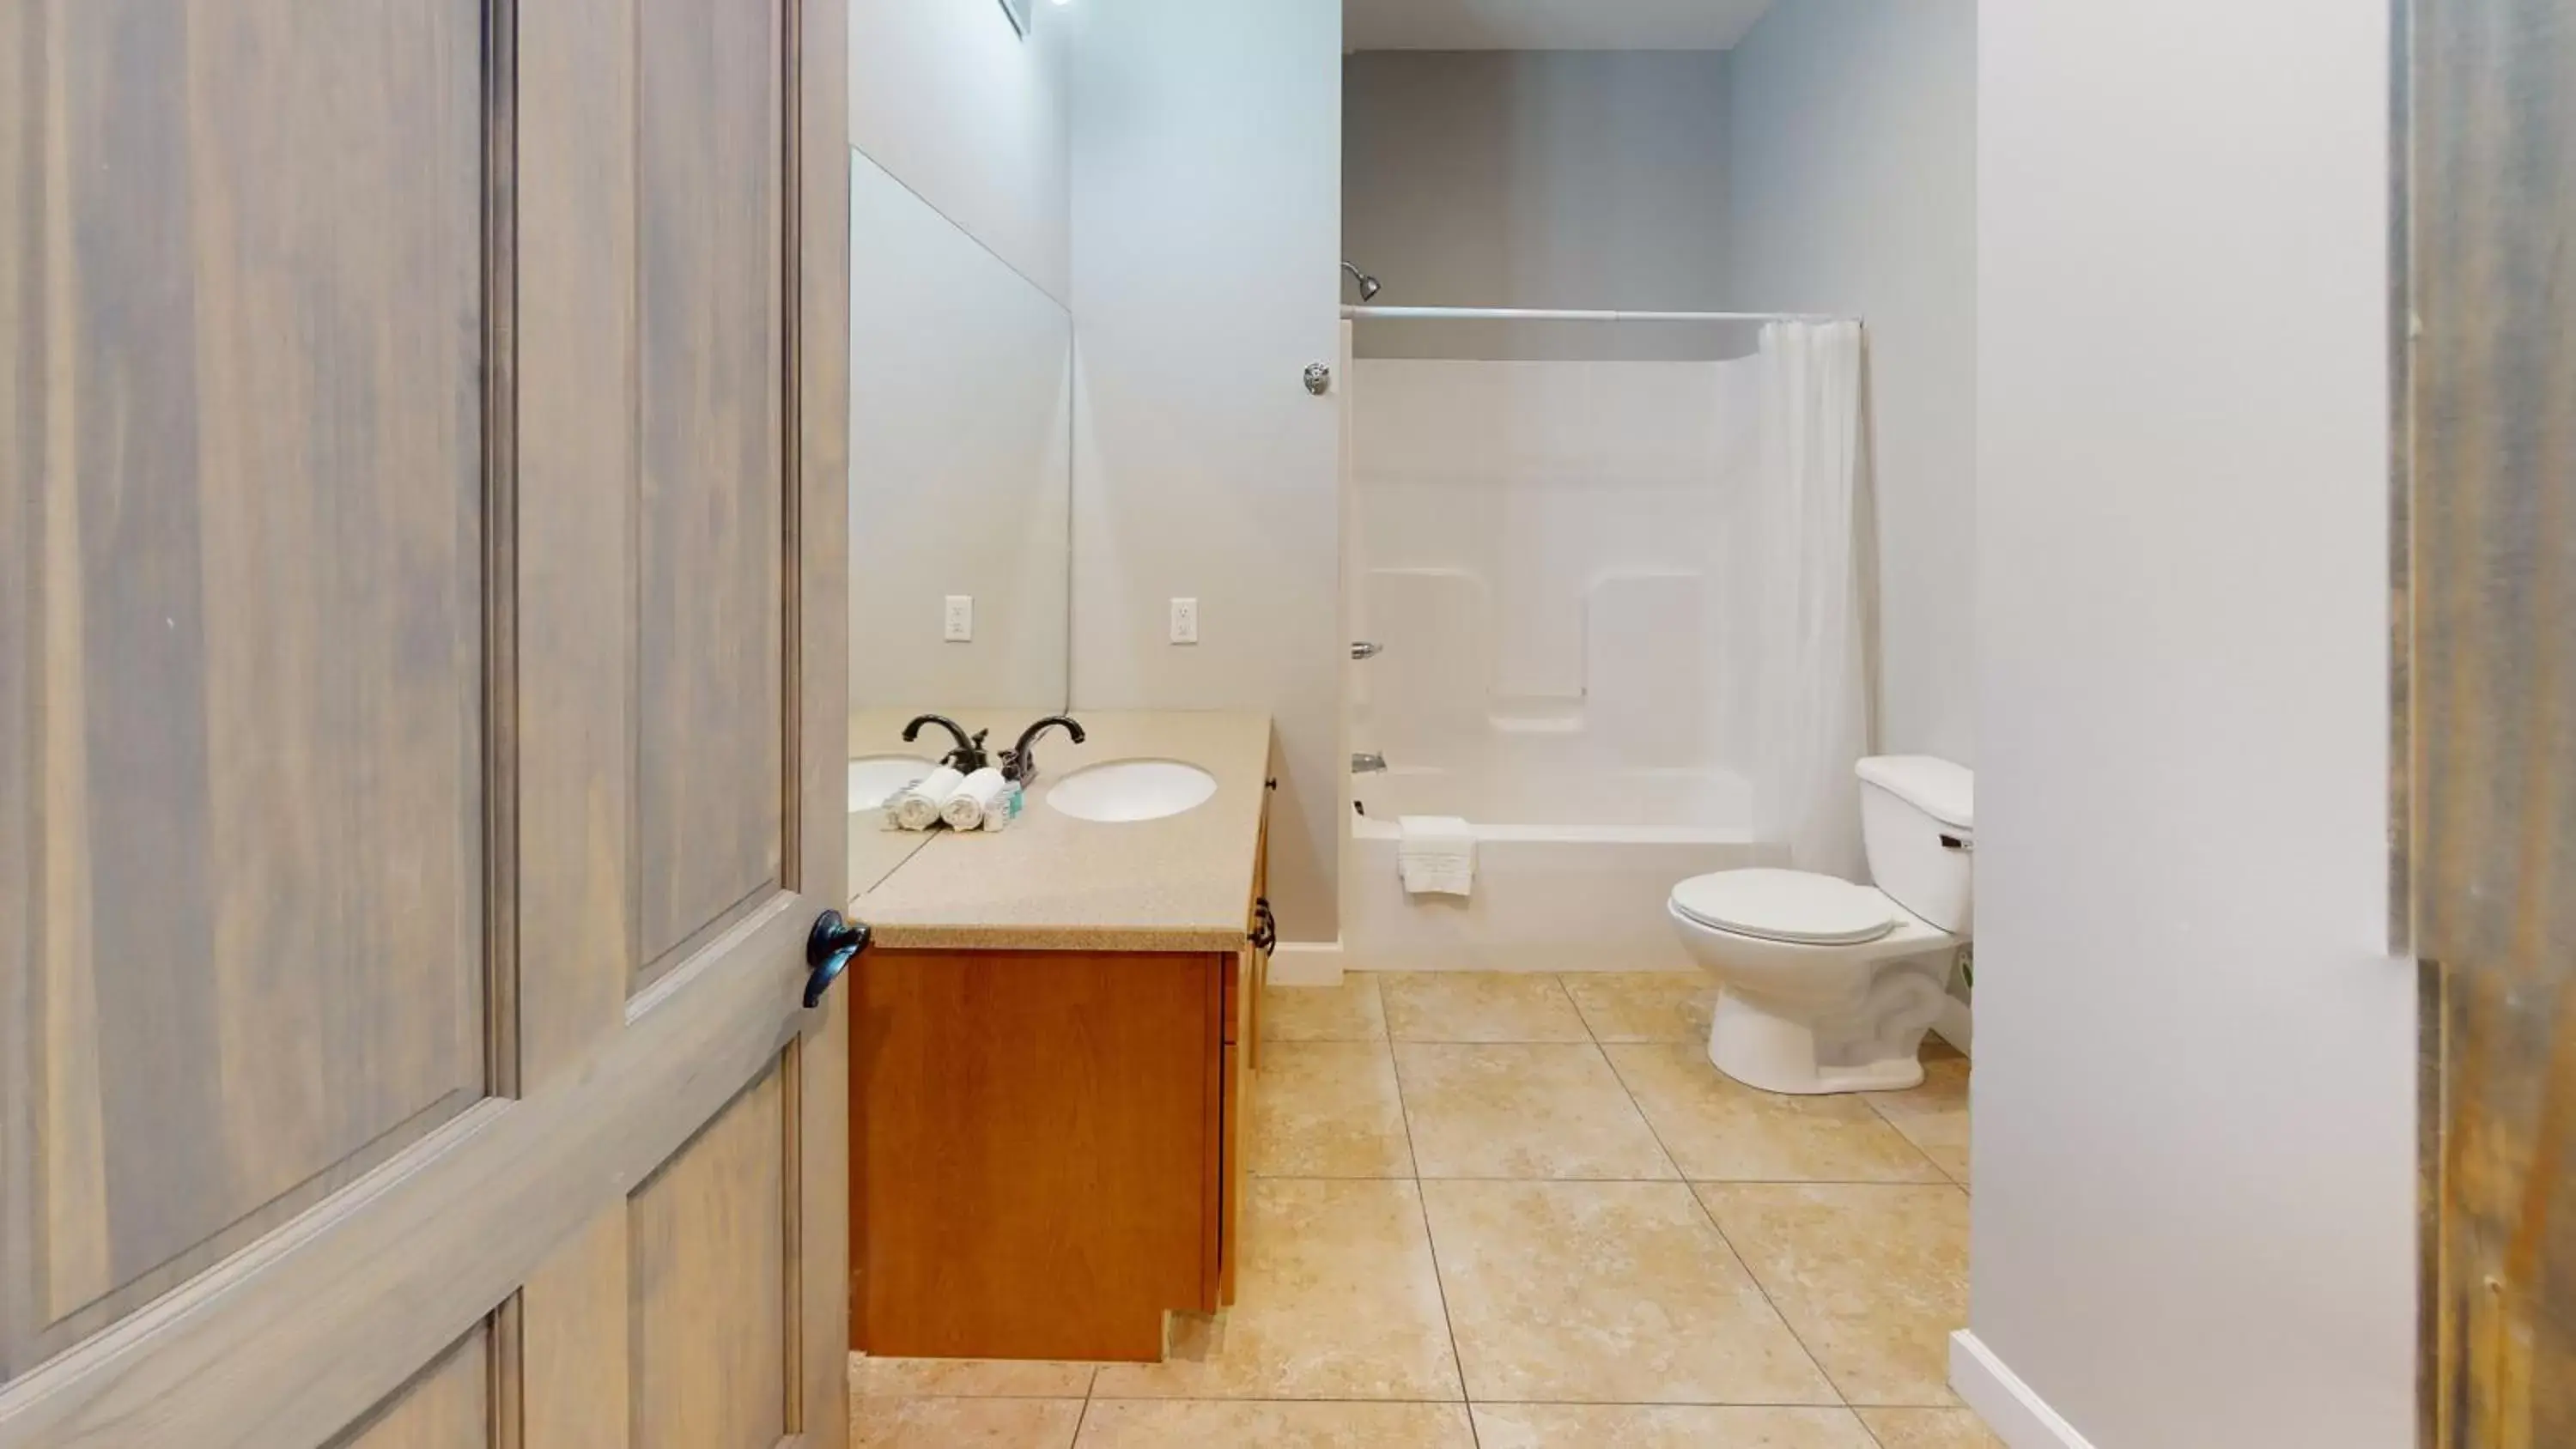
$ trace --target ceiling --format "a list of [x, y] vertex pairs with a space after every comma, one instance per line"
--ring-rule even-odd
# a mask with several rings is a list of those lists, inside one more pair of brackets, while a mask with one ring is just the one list
[[1419, 49], [1456, 50], [1580, 49], [1593, 50], [1711, 50], [1732, 48], [1767, 10], [1773, 0], [1344, 0], [1346, 50]]

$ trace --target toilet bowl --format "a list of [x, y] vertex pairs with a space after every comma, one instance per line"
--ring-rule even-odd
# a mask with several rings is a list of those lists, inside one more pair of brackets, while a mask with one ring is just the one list
[[1876, 757], [1859, 761], [1865, 851], [1877, 886], [1810, 872], [1768, 869], [1728, 871], [1695, 877], [1675, 885], [1666, 910], [1686, 948], [1721, 983], [1708, 1054], [1719, 1071], [1759, 1089], [1794, 1094], [1906, 1089], [1921, 1083], [1920, 1039], [1943, 1012], [1954, 950], [1970, 937], [1973, 843], [1972, 778], [1963, 767], [1928, 757]]

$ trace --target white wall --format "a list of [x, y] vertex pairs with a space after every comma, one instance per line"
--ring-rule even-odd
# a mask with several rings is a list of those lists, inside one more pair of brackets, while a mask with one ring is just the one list
[[2414, 968], [2385, 956], [2389, 570], [2386, 393], [2388, 6], [2344, 1], [1986, 0], [1979, 33], [1978, 907], [1972, 1326], [1978, 1339], [2099, 1449], [2401, 1448], [2413, 1442], [2415, 1069]]
[[[852, 163], [850, 690], [853, 705], [948, 710], [979, 707], [1062, 708], [1068, 687], [1071, 321], [1066, 309], [860, 153]], [[953, 594], [973, 599], [973, 640], [944, 639], [944, 601]]]
[[1931, 753], [1973, 765], [1978, 754], [1973, 705], [1972, 573], [1974, 565], [1976, 261], [1976, 0], [1780, 0], [1731, 55], [1732, 304], [1746, 309], [1841, 312], [1866, 318], [1880, 589], [1879, 745], [1889, 753]]
[[1076, 21], [1071, 11], [1040, 3], [1029, 38], [1019, 36], [996, 0], [852, 0], [849, 22], [851, 144], [1059, 302], [1070, 297], [1068, 59]]
[[[1303, 389], [1303, 367], [1338, 358], [1340, 5], [1319, 0], [1083, 0], [1083, 37], [1074, 55], [1073, 300], [1077, 332], [1074, 708], [1263, 708], [1275, 715], [1285, 752], [1272, 836], [1272, 892], [1289, 939], [1332, 940], [1343, 780], [1339, 603], [1338, 406]], [[1199, 599], [1202, 644], [1181, 648], [1165, 642], [1168, 599]]]

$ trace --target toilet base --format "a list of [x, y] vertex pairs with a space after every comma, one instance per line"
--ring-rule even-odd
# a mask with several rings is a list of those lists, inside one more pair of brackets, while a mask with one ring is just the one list
[[1722, 987], [1711, 1028], [1708, 1057], [1722, 1073], [1747, 1085], [1779, 1094], [1808, 1095], [1912, 1089], [1924, 1080], [1919, 1054], [1922, 1039], [1939, 1013], [1944, 990], [1937, 976], [1900, 966], [1880, 977], [1856, 1010], [1818, 1014], [1777, 1011], [1729, 986]]

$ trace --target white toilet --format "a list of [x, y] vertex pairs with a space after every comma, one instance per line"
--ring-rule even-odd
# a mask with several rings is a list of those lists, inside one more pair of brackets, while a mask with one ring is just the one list
[[1969, 770], [1948, 761], [1913, 755], [1859, 760], [1864, 850], [1876, 887], [1809, 872], [1760, 868], [1721, 872], [1683, 880], [1671, 893], [1667, 911], [1690, 953], [1722, 983], [1708, 1050], [1711, 1061], [1730, 1077], [1768, 1091], [1796, 1094], [1902, 1089], [1920, 1084], [1919, 1042], [1943, 1010], [1954, 950], [1971, 935], [1974, 784]]

